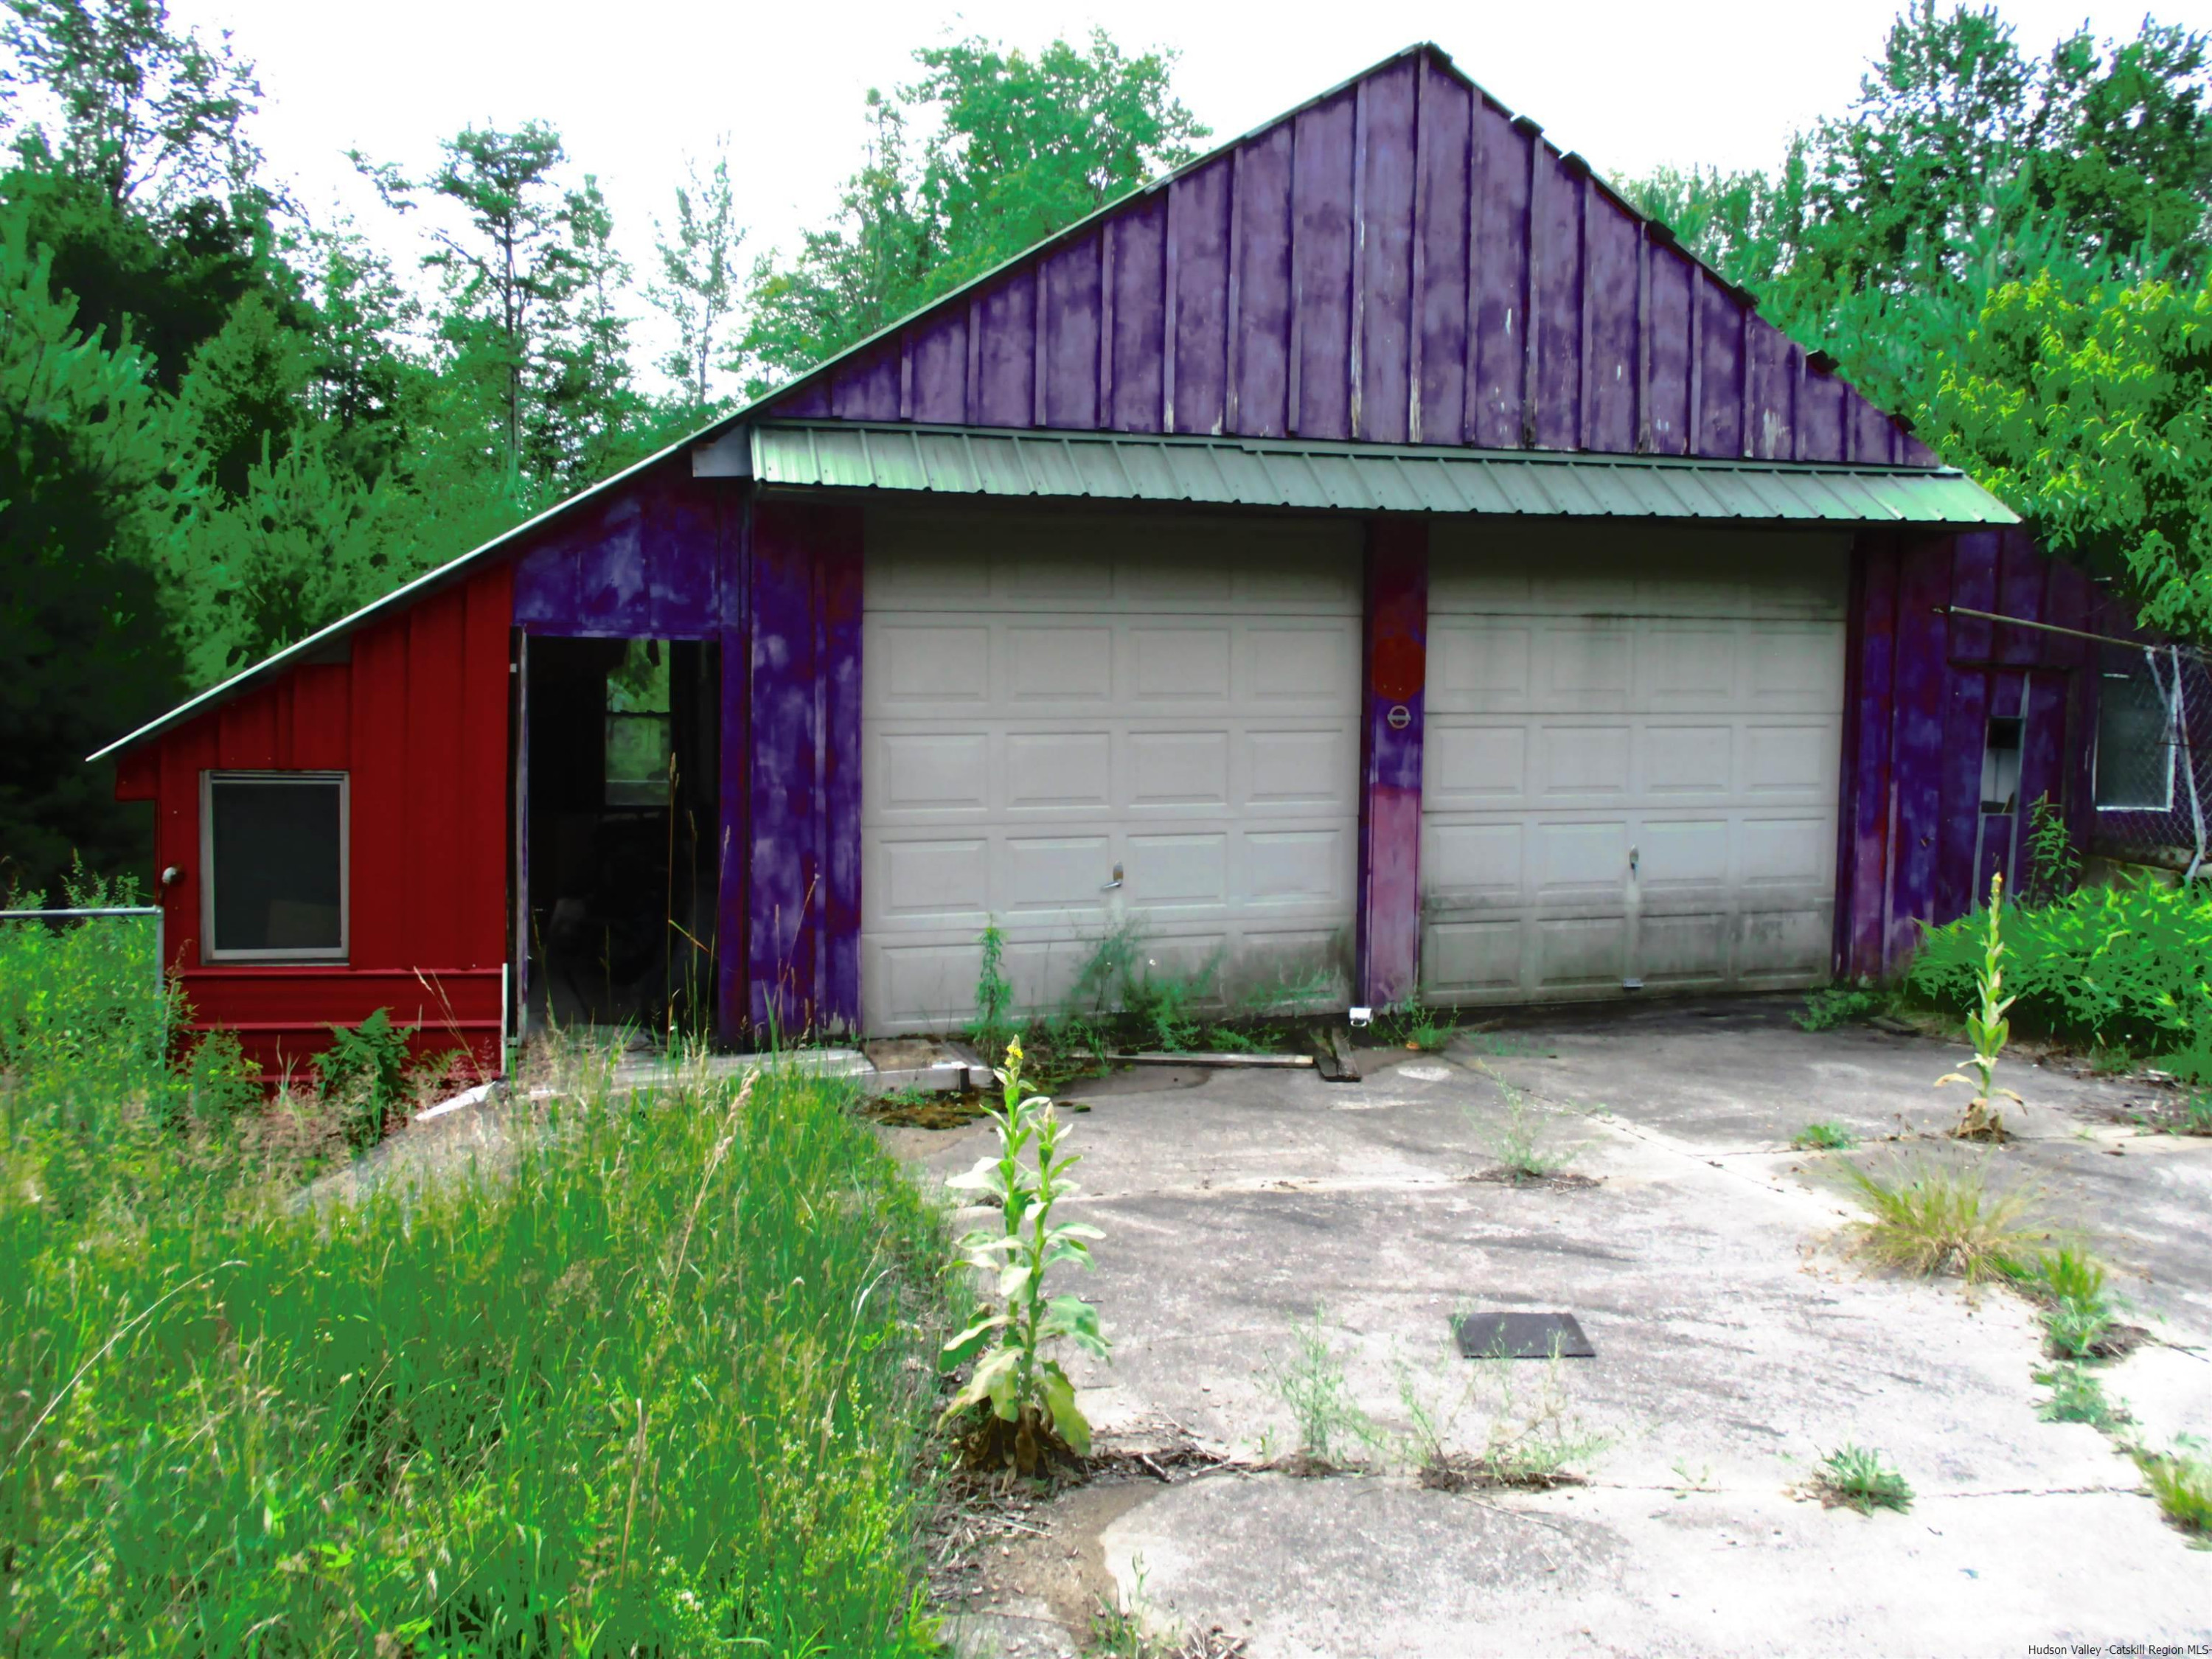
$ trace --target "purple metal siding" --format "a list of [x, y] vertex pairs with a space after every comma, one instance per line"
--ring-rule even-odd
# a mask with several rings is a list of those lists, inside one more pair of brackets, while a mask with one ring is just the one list
[[781, 395], [775, 412], [950, 423], [1472, 444], [1481, 447], [1935, 464], [1932, 456], [1748, 308], [1741, 295], [1647, 235], [1645, 223], [1590, 174], [1425, 48], [1400, 57], [1118, 206], [1096, 222], [915, 317], [882, 347], [827, 368]]
[[[1887, 532], [1863, 535], [1855, 555], [1838, 934], [1838, 971], [1849, 975], [1894, 973], [1911, 958], [1923, 923], [1941, 925], [1984, 901], [1992, 872], [2014, 878], [2033, 803], [2047, 794], [2081, 837], [2088, 819], [2087, 723], [2094, 716], [2094, 648], [2066, 635], [1942, 614], [1949, 605], [2070, 629], [2108, 629], [2105, 599], [2078, 569], [2039, 553], [2023, 530], [1913, 538]], [[2020, 716], [2025, 705], [2017, 813], [1982, 811], [1981, 775], [1989, 718]]]
[[514, 562], [514, 622], [529, 631], [570, 636], [706, 638], [715, 634], [720, 613], [722, 525], [729, 498], [709, 481], [691, 478], [688, 458], [678, 457], [641, 477], [632, 486], [537, 538]]
[[[1365, 575], [1359, 884], [1355, 995], [1369, 1006], [1387, 1006], [1412, 999], [1419, 989], [1420, 908], [1419, 864], [1421, 827], [1429, 534], [1425, 520], [1379, 518], [1370, 524]], [[1402, 708], [1404, 722], [1393, 726], [1391, 714]]]

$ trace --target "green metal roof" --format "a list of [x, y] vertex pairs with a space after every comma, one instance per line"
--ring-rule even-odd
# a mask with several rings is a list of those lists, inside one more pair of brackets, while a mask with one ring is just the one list
[[2009, 526], [2020, 520], [1999, 500], [1957, 470], [1389, 446], [1353, 443], [908, 426], [830, 422], [770, 422], [750, 427], [750, 471], [763, 488], [872, 489], [945, 495], [1230, 505], [1274, 508], [1469, 514], [1948, 526]]

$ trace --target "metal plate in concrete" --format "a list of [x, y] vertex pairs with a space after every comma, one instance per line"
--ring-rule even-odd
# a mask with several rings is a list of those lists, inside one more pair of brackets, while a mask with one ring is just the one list
[[1460, 1352], [1466, 1358], [1550, 1358], [1555, 1352], [1562, 1357], [1595, 1357], [1595, 1351], [1571, 1313], [1500, 1312], [1472, 1314], [1456, 1321], [1455, 1334]]

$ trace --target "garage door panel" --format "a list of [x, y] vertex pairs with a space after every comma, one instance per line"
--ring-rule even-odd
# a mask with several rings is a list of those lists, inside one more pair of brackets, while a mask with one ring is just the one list
[[1729, 725], [1680, 726], [1653, 722], [1643, 726], [1638, 750], [1642, 766], [1642, 793], [1648, 797], [1662, 799], [1688, 796], [1727, 796], [1731, 790], [1736, 731]]
[[1539, 777], [1539, 804], [1575, 804], [1625, 798], [1630, 793], [1631, 732], [1627, 726], [1572, 726], [1546, 724], [1534, 735]]
[[1571, 898], [1586, 893], [1612, 894], [1620, 891], [1630, 842], [1625, 821], [1616, 820], [1590, 822], [1536, 822], [1530, 830], [1538, 898]]
[[1004, 739], [1004, 804], [1010, 811], [1025, 812], [1050, 809], [1095, 809], [1107, 805], [1111, 800], [1112, 742], [1109, 732], [1087, 731], [1008, 734]]
[[1255, 906], [1310, 905], [1318, 908], [1348, 908], [1356, 840], [1346, 829], [1330, 827], [1302, 830], [1243, 831], [1241, 836], [1244, 869], [1242, 887], [1246, 903]]
[[1133, 627], [1127, 635], [1127, 649], [1130, 660], [1131, 701], [1139, 706], [1177, 703], [1217, 708], [1227, 703], [1231, 683], [1231, 630], [1187, 625]]
[[1129, 800], [1133, 807], [1200, 807], [1219, 811], [1230, 805], [1231, 735], [1224, 730], [1131, 731], [1124, 738], [1129, 761]]
[[1639, 854], [1638, 885], [1644, 892], [1660, 892], [1689, 886], [1724, 884], [1729, 878], [1731, 829], [1727, 817], [1701, 819], [1644, 820], [1637, 832], [1636, 846]]
[[928, 621], [879, 629], [868, 659], [868, 681], [881, 705], [909, 713], [951, 706], [984, 704], [990, 697], [990, 630], [986, 627]]
[[1080, 705], [1110, 705], [1114, 699], [1113, 633], [1107, 628], [1056, 626], [1024, 622], [1005, 625], [1003, 650], [1008, 664], [1009, 690], [1013, 696], [1024, 701]]
[[[1559, 547], [1535, 531], [1496, 538], [1442, 525], [1431, 542], [1430, 713], [1425, 761], [1423, 984], [1433, 994], [1486, 999], [1620, 994], [1624, 978], [1673, 988], [1814, 983], [1828, 963], [1844, 681], [1844, 541], [1820, 537], [1708, 538], [1709, 545], [1643, 530], [1585, 532], [1580, 547]], [[1637, 573], [1626, 599], [1596, 565]]]
[[1626, 943], [1626, 921], [1622, 917], [1552, 918], [1539, 921], [1534, 928], [1537, 965], [1534, 989], [1538, 994], [1618, 988], [1623, 976]]
[[1289, 626], [1253, 625], [1244, 632], [1251, 700], [1259, 705], [1340, 710], [1346, 698], [1357, 693], [1359, 641], [1342, 629], [1302, 624]]
[[1133, 908], [1146, 908], [1205, 907], [1217, 908], [1226, 907], [1229, 895], [1229, 836], [1225, 830], [1179, 835], [1132, 834], [1126, 836], [1127, 867], [1136, 878], [1127, 888], [1126, 899]]
[[1526, 953], [1523, 939], [1525, 924], [1518, 919], [1438, 921], [1427, 930], [1424, 948], [1424, 978], [1433, 994], [1449, 996], [1517, 995], [1524, 991], [1522, 979]]
[[1357, 758], [1352, 732], [1341, 723], [1319, 728], [1254, 730], [1244, 735], [1247, 784], [1243, 803], [1252, 809], [1309, 809], [1334, 814], [1357, 811], [1354, 793]]
[[[869, 518], [864, 639], [862, 1018], [874, 1030], [953, 1024], [972, 1016], [977, 936], [994, 917], [1006, 934], [1006, 969], [1021, 1007], [1056, 1007], [1102, 938], [1126, 919], [1144, 927], [1148, 957], [1193, 971], [1219, 953], [1224, 985], [1267, 975], [1286, 959], [1348, 969], [1358, 832], [1360, 568], [1356, 532], [1341, 526], [1089, 521], [1015, 514], [968, 516], [956, 527], [898, 513]], [[990, 580], [939, 592], [926, 578], [933, 560], [972, 576], [980, 556]]]
[[946, 925], [969, 925], [988, 915], [989, 907], [989, 842], [984, 838], [884, 842], [879, 844], [866, 889], [884, 917], [934, 920]]
[[982, 811], [989, 805], [990, 745], [986, 733], [975, 732], [881, 732], [867, 750], [872, 763], [864, 776], [864, 787], [884, 813], [943, 812], [963, 810]]
[[1048, 836], [1008, 836], [998, 841], [994, 852], [999, 874], [993, 896], [994, 909], [1008, 913], [1064, 912], [1092, 905], [1115, 860], [1112, 836], [1105, 833]]
[[1428, 826], [1423, 841], [1422, 864], [1425, 887], [1429, 893], [1454, 900], [1479, 896], [1505, 896], [1517, 901], [1524, 890], [1524, 825], [1516, 819], [1500, 822], [1457, 823]]
[[1520, 805], [1528, 799], [1527, 762], [1531, 734], [1526, 726], [1477, 724], [1460, 719], [1431, 720], [1425, 738], [1425, 805], [1437, 809], [1487, 811]]

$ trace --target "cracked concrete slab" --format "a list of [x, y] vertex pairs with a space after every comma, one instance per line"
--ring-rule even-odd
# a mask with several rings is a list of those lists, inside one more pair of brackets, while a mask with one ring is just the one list
[[[2011, 1079], [2031, 1101], [2023, 1138], [1993, 1152], [1929, 1138], [1957, 1109], [1930, 1085], [1958, 1056], [1935, 1041], [1862, 1030], [1798, 1031], [1780, 999], [1579, 1014], [1461, 1038], [1444, 1056], [1364, 1054], [1363, 1083], [1331, 1085], [1310, 1073], [1169, 1072], [1073, 1088], [1084, 1217], [1106, 1232], [1085, 1283], [1116, 1345], [1112, 1363], [1074, 1367], [1105, 1441], [1136, 1448], [1188, 1437], [1249, 1467], [1291, 1436], [1266, 1371], [1316, 1310], [1353, 1396], [1386, 1437], [1407, 1426], [1399, 1377], [1433, 1395], [1465, 1373], [1449, 1328], [1458, 1306], [1574, 1311], [1598, 1354], [1562, 1364], [1580, 1424], [1610, 1440], [1579, 1488], [1449, 1492], [1425, 1490], [1382, 1449], [1359, 1474], [1307, 1480], [1237, 1468], [1145, 1487], [1103, 1522], [1044, 1504], [1040, 1525], [1147, 1601], [1164, 1622], [1221, 1626], [1255, 1655], [1805, 1652], [2020, 1654], [2032, 1642], [2212, 1641], [2212, 1560], [2166, 1526], [2114, 1443], [2086, 1425], [2039, 1421], [2036, 1322], [2012, 1293], [1869, 1276], [1838, 1247], [1855, 1211], [1826, 1157], [1790, 1152], [1789, 1137], [1814, 1119], [1886, 1136], [1858, 1156], [1987, 1158], [1993, 1183], [2034, 1187], [2054, 1221], [2091, 1235], [2154, 1341], [2104, 1372], [2155, 1443], [2212, 1430], [2211, 1141], [2132, 1135], [2112, 1121], [2143, 1086], [2022, 1065]], [[1586, 1188], [1482, 1182], [1505, 1118], [1500, 1077], [1556, 1113]], [[1916, 1490], [1910, 1513], [1862, 1516], [1797, 1495], [1821, 1456], [1847, 1441], [1880, 1449]], [[986, 1630], [996, 1608], [1027, 1651], [1074, 1650], [1076, 1616], [1028, 1581], [1017, 1551], [964, 1601]], [[967, 1167], [984, 1133], [902, 1132], [901, 1150], [942, 1175]]]

